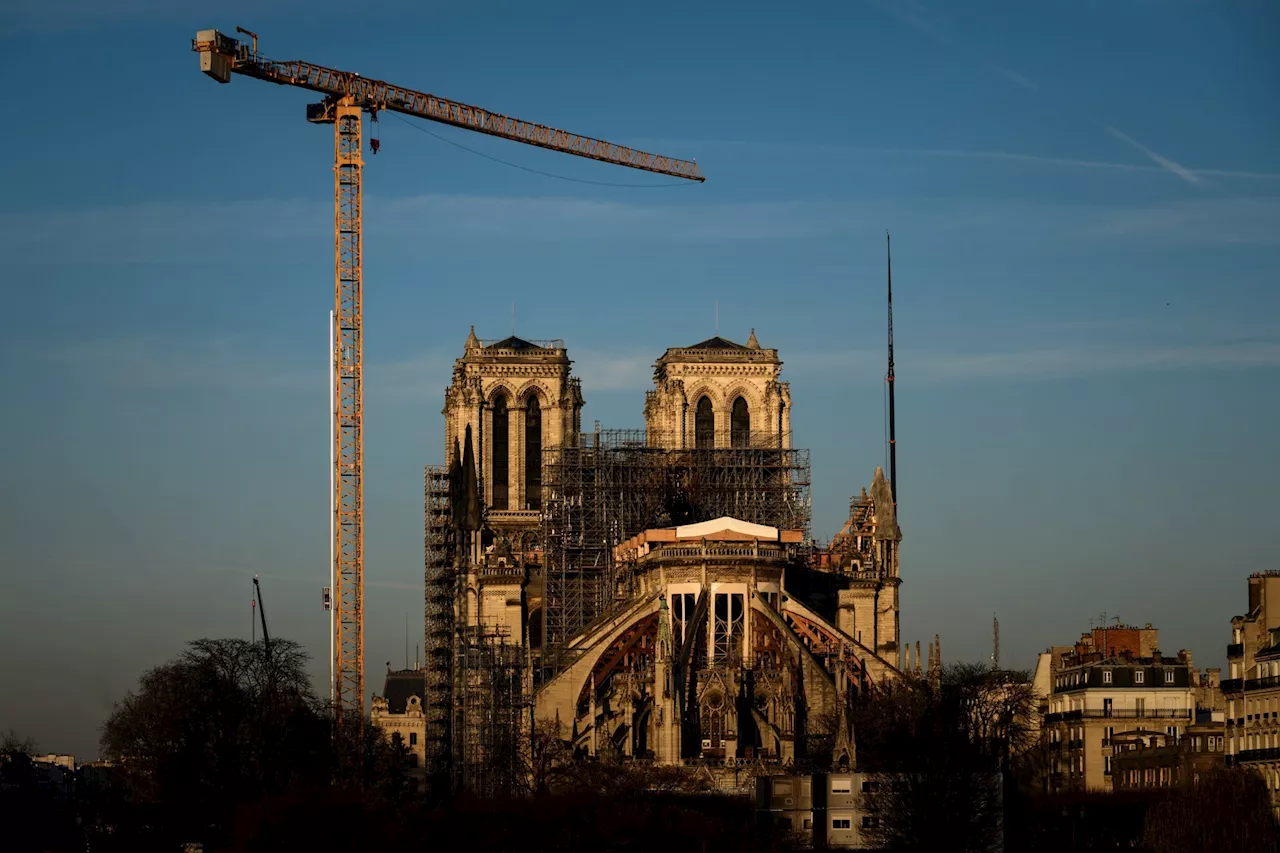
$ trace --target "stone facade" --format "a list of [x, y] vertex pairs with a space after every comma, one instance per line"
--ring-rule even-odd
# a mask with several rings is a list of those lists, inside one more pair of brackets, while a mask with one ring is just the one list
[[388, 671], [382, 694], [372, 696], [371, 723], [380, 729], [388, 739], [398, 733], [409, 754], [406, 772], [407, 777], [415, 787], [421, 786], [426, 774], [426, 718], [423, 705], [425, 694], [425, 681], [422, 670]]
[[452, 381], [445, 393], [445, 459], [450, 459], [470, 425], [475, 444], [482, 503], [492, 525], [530, 530], [537, 526], [541, 500], [542, 448], [561, 445], [567, 436], [580, 432], [583, 401], [580, 383], [571, 373], [571, 363], [562, 340], [530, 342], [513, 336], [499, 341], [481, 342], [471, 328], [462, 357], [455, 361]]
[[789, 591], [784, 578], [802, 538], [800, 533], [723, 518], [682, 527], [647, 530], [617, 548], [631, 606], [578, 640], [579, 658], [541, 689], [536, 701], [536, 717], [558, 722], [573, 734], [575, 748], [592, 756], [608, 753], [674, 765], [695, 758], [730, 763], [769, 758], [786, 764], [803, 756], [820, 733], [838, 766], [852, 767], [856, 757], [852, 733], [840, 711], [842, 695], [898, 673], [897, 667], [811, 609]]
[[1189, 726], [1177, 740], [1164, 731], [1142, 729], [1117, 735], [1111, 739], [1112, 756], [1110, 766], [1112, 783], [1116, 791], [1196, 785], [1204, 775], [1224, 764], [1224, 726], [1220, 713], [1216, 722], [1212, 719]]
[[753, 329], [746, 346], [716, 336], [693, 346], [668, 349], [655, 365], [655, 389], [646, 394], [644, 414], [649, 445], [668, 449], [689, 449], [699, 447], [791, 447], [791, 405], [789, 383], [778, 380], [782, 364], [775, 349], [761, 349]]
[[828, 552], [828, 569], [848, 579], [848, 588], [839, 592], [837, 624], [842, 631], [875, 650], [878, 657], [903, 665], [900, 642], [899, 605], [900, 572], [899, 565], [899, 547], [901, 536], [896, 520], [896, 508], [889, 483], [880, 467], [876, 467], [870, 491], [863, 489], [860, 496], [851, 501], [850, 518], [833, 540]]
[[[433, 781], [447, 773], [456, 787], [471, 790], [470, 774], [497, 779], [476, 757], [501, 752], [491, 724], [467, 716], [485, 702], [507, 708], [512, 739], [529, 742], [529, 725], [556, 728], [576, 753], [673, 764], [692, 763], [717, 774], [739, 774], [747, 764], [784, 764], [823, 753], [839, 767], [854, 768], [856, 743], [844, 711], [851, 694], [899, 674], [899, 539], [891, 486], [878, 467], [871, 486], [852, 502], [850, 520], [827, 551], [813, 548], [801, 526], [808, 524], [808, 454], [791, 448], [791, 396], [776, 350], [761, 348], [753, 331], [745, 345], [718, 338], [667, 350], [655, 364], [654, 389], [645, 396], [645, 434], [627, 433], [624, 446], [660, 463], [644, 471], [672, 479], [653, 481], [677, 496], [671, 505], [609, 522], [585, 534], [556, 480], [565, 454], [601, 452], [601, 433], [581, 435], [582, 391], [562, 341], [480, 340], [471, 330], [444, 402], [446, 460], [463, 459], [469, 434], [475, 481], [452, 465], [444, 521], [434, 522], [444, 487], [427, 489], [428, 538], [439, 528], [427, 561], [448, 583], [428, 598], [427, 671], [388, 675], [386, 695], [374, 701], [374, 722], [389, 733], [400, 732], [421, 761], [424, 730]], [[686, 498], [705, 470], [719, 475], [736, 464], [757, 503], [711, 510]], [[589, 617], [548, 630], [551, 600], [567, 613], [569, 595], [591, 596]], [[588, 547], [599, 549], [579, 587], [568, 586], [564, 553]], [[479, 529], [458, 527], [461, 477], [470, 520], [479, 492]], [[493, 680], [492, 656], [513, 688], [499, 698], [480, 689]], [[787, 518], [782, 529], [717, 514], [748, 514], [773, 501], [754, 521]], [[446, 724], [430, 728], [426, 719], [443, 707]], [[804, 491], [785, 485], [802, 470]], [[433, 692], [422, 710], [428, 673]]]
[[1186, 650], [1166, 659], [1154, 648], [1150, 657], [1137, 656], [1142, 647], [1139, 630], [1154, 643], [1159, 637], [1149, 624], [1145, 629], [1132, 629], [1136, 647], [1119, 644], [1106, 646], [1116, 654], [1106, 656], [1084, 641], [1064, 657], [1055, 671], [1042, 733], [1051, 754], [1044, 786], [1049, 790], [1107, 790], [1113, 787], [1111, 779], [1112, 741], [1128, 733], [1152, 730], [1166, 737], [1170, 743], [1177, 743], [1196, 719], [1195, 689], [1200, 679]]
[[1248, 612], [1232, 619], [1232, 642], [1227, 648], [1230, 678], [1222, 682], [1222, 691], [1226, 700], [1227, 763], [1255, 769], [1263, 778], [1272, 798], [1272, 804], [1280, 812], [1280, 572], [1253, 573], [1248, 579]]

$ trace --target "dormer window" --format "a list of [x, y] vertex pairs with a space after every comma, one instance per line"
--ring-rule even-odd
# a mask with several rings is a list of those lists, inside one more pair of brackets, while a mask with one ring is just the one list
[[1102, 682], [1105, 684], [1112, 684], [1112, 671], [1108, 669], [1109, 670], [1103, 670], [1102, 675]]
[[1144, 671], [1140, 670], [1135, 670], [1134, 675], [1134, 684], [1143, 684], [1145, 680], [1145, 675]]
[[1170, 669], [1164, 672], [1164, 680], [1165, 684], [1174, 684], [1174, 671]]

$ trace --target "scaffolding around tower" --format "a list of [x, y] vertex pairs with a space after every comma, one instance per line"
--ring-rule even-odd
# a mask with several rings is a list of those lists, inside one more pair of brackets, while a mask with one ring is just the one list
[[545, 593], [543, 603], [540, 669], [544, 678], [570, 663], [569, 642], [593, 621], [606, 616], [626, 601], [613, 560], [613, 547], [647, 528], [694, 523], [729, 516], [752, 523], [803, 531], [807, 540], [810, 527], [810, 451], [781, 447], [777, 435], [739, 436], [738, 446], [697, 449], [672, 449], [667, 436], [641, 430], [597, 430], [572, 436], [563, 446], [544, 449], [542, 534]]
[[432, 465], [425, 468], [424, 522], [425, 586], [424, 594], [425, 658], [426, 769], [429, 776], [447, 778], [451, 770], [451, 726], [453, 699], [455, 573], [453, 567], [455, 549], [451, 524], [449, 469], [445, 466]]
[[473, 626], [459, 631], [456, 651], [454, 727], [455, 785], [457, 790], [488, 797], [510, 797], [520, 793], [527, 781], [530, 711], [533, 699], [524, 647], [512, 641], [506, 628]]

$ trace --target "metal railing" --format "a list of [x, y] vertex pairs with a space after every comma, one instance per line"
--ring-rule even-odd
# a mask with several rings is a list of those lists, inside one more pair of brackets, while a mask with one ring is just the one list
[[1244, 762], [1263, 761], [1275, 761], [1280, 760], [1280, 748], [1263, 748], [1257, 749], [1243, 750], [1236, 754], [1227, 756], [1227, 764], [1236, 764]]
[[1267, 676], [1258, 678], [1243, 679], [1239, 678], [1223, 680], [1220, 687], [1224, 693], [1231, 693], [1248, 692], [1280, 687], [1280, 676]]
[[1045, 723], [1086, 719], [1191, 719], [1193, 711], [1186, 709], [1133, 709], [1079, 709], [1063, 712], [1047, 714], [1045, 718]]
[[[565, 341], [562, 339], [548, 339], [544, 340], [536, 339], [522, 339], [526, 343], [530, 344], [540, 349], [549, 350], [565, 350]], [[484, 348], [488, 348], [500, 343], [505, 343], [511, 339], [511, 337], [498, 339], [480, 339], [480, 345]]]
[[731, 545], [673, 545], [652, 549], [647, 559], [684, 558], [714, 558], [737, 557], [775, 559], [780, 559], [786, 555], [785, 549], [771, 545], [756, 545], [751, 542]]

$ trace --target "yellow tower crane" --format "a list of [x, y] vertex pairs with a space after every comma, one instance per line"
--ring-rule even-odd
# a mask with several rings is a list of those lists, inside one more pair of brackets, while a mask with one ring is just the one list
[[335, 584], [333, 655], [335, 722], [340, 738], [344, 718], [363, 718], [363, 530], [362, 233], [362, 113], [395, 112], [585, 158], [699, 182], [705, 181], [696, 163], [648, 153], [495, 113], [473, 106], [305, 61], [274, 61], [258, 53], [258, 35], [237, 26], [237, 32], [250, 37], [248, 44], [214, 30], [199, 30], [191, 48], [199, 54], [200, 70], [220, 83], [229, 83], [232, 73], [321, 93], [323, 101], [307, 106], [307, 121], [334, 124], [335, 228], [335, 315], [332, 354], [334, 377], [333, 423], [334, 507], [333, 575]]

